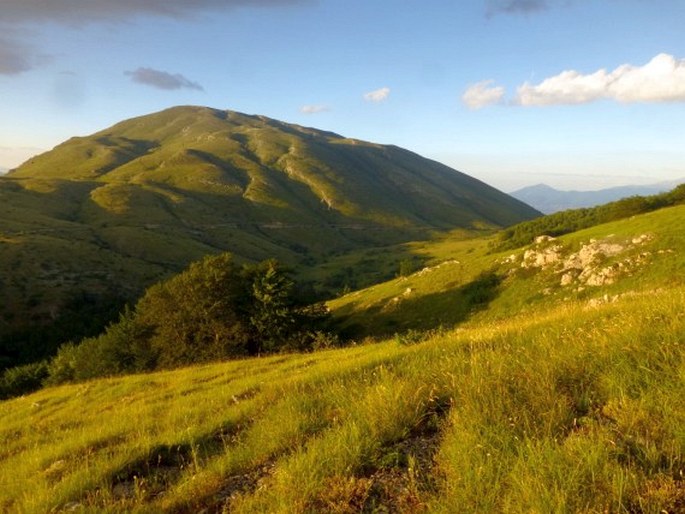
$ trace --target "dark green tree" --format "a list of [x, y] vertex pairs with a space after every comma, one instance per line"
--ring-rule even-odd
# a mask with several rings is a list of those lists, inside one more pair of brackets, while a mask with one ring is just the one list
[[166, 367], [199, 362], [246, 354], [248, 350], [249, 327], [240, 310], [245, 291], [241, 270], [234, 262], [230, 253], [206, 257], [191, 265], [187, 270], [165, 282], [150, 287], [136, 306], [136, 312], [139, 322], [151, 330], [150, 345], [157, 356], [159, 366]]
[[294, 337], [297, 330], [297, 308], [293, 295], [294, 283], [289, 276], [288, 272], [274, 260], [269, 260], [245, 269], [249, 285], [249, 322], [253, 332], [253, 351], [257, 353], [272, 352], [289, 343], [290, 338]]
[[118, 322], [110, 325], [102, 335], [82, 340], [78, 345], [71, 343], [63, 345], [47, 367], [47, 383], [54, 384], [125, 373], [172, 367], [239, 356], [274, 352], [284, 350], [307, 350], [328, 340], [321, 323], [328, 313], [322, 305], [306, 305], [296, 300], [295, 285], [287, 270], [273, 259], [254, 265], [237, 266], [229, 253], [207, 257], [193, 264], [184, 272], [149, 288], [133, 310], [126, 308]]

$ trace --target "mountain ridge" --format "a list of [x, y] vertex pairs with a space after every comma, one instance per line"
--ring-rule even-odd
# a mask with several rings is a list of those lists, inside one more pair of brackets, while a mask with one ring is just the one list
[[532, 206], [545, 214], [550, 214], [564, 210], [597, 206], [631, 196], [643, 196], [656, 194], [668, 191], [684, 181], [685, 180], [675, 180], [645, 185], [631, 185], [611, 187], [598, 190], [559, 190], [543, 183], [525, 187], [509, 193], [510, 195]]

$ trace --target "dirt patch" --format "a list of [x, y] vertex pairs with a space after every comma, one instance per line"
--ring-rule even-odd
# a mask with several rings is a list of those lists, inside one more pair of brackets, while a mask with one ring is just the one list
[[207, 507], [194, 510], [199, 514], [220, 514], [224, 512], [230, 512], [230, 504], [237, 495], [242, 495], [249, 494], [257, 489], [272, 475], [276, 465], [277, 457], [271, 457], [266, 461], [242, 473], [231, 476], [225, 479], [222, 489], [206, 501]]
[[436, 489], [434, 470], [434, 460], [440, 445], [442, 425], [451, 405], [450, 399], [431, 397], [418, 424], [410, 430], [406, 437], [389, 443], [382, 447], [373, 460], [365, 466], [357, 476], [340, 476], [330, 477], [320, 494], [310, 503], [310, 511], [342, 514], [363, 513], [413, 514], [426, 512], [427, 508], [425, 501], [426, 494]]

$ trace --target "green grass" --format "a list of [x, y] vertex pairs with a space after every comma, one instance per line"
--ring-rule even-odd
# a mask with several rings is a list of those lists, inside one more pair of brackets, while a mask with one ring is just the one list
[[[685, 248], [682, 232], [685, 206], [677, 206], [571, 233], [554, 240], [493, 254], [492, 235], [470, 240], [464, 231], [422, 242], [389, 245], [328, 256], [322, 270], [310, 270], [309, 277], [316, 282], [341, 269], [337, 287], [346, 281], [372, 282], [379, 267], [398, 271], [408, 258], [418, 271], [340, 297], [329, 303], [338, 326], [361, 339], [372, 334], [380, 342], [305, 354], [288, 354], [60, 386], [0, 403], [0, 511], [27, 513], [60, 512], [281, 512], [285, 513], [346, 512], [580, 512], [673, 513], [685, 510]], [[557, 264], [535, 269], [520, 266], [525, 253], [557, 247], [561, 262], [593, 241], [623, 246], [619, 253], [599, 258], [594, 269], [621, 269], [615, 283], [562, 285], [563, 271]], [[56, 248], [54, 268], [46, 267], [18, 243], [42, 222], [29, 216], [20, 230], [3, 235], [4, 250], [17, 270], [27, 259], [34, 271], [56, 281], [68, 260], [69, 246], [52, 244], [53, 234], [40, 233], [43, 249]], [[161, 189], [158, 214], [178, 202], [176, 213], [212, 211], [210, 196], [176, 199], [177, 190], [166, 186], [161, 182], [141, 189], [143, 195]], [[84, 212], [50, 203], [61, 222], [54, 229], [68, 232], [75, 215], [103, 216], [117, 188], [115, 182]], [[141, 233], [119, 226], [109, 226], [108, 245], [120, 241], [120, 254], [145, 259]], [[273, 161], [288, 137], [258, 141], [238, 135], [232, 141], [265, 163]], [[182, 131], [194, 117], [163, 114], [164, 125], [143, 118], [140, 128], [160, 140]], [[268, 252], [287, 242], [254, 234], [239, 243], [252, 251]], [[51, 190], [67, 187], [57, 181], [30, 181], [31, 203]], [[141, 149], [132, 127], [122, 126], [125, 150], [132, 153]], [[174, 256], [172, 233], [161, 231], [153, 244]], [[35, 294], [29, 275], [16, 274], [12, 287]], [[126, 153], [98, 155], [104, 166], [128, 159]], [[85, 252], [89, 266], [110, 262], [95, 252]], [[17, 185], [2, 181], [0, 193], [14, 194]], [[72, 247], [88, 246], [88, 235], [73, 239]], [[197, 154], [181, 154], [175, 162], [192, 163]], [[268, 189], [259, 190], [265, 209], [269, 210]], [[202, 197], [206, 211], [188, 206]], [[122, 256], [115, 261], [123, 271], [130, 261]], [[135, 173], [130, 159], [119, 173]], [[271, 131], [278, 123], [262, 119]], [[0, 207], [16, 214], [18, 206]], [[236, 114], [224, 120], [236, 124]]]
[[656, 295], [635, 296], [591, 309], [578, 301], [503, 321], [477, 324], [439, 334], [409, 346], [395, 341], [304, 355], [277, 356], [53, 388], [0, 404], [0, 438], [4, 441], [0, 464], [0, 506], [11, 512], [42, 512], [63, 508], [102, 512], [172, 512], [230, 508], [232, 512], [354, 512], [374, 508], [410, 512], [572, 512], [672, 512], [685, 502], [682, 474], [685, 469], [685, 352], [685, 290], [679, 288]]
[[[493, 254], [491, 246], [496, 236], [488, 236], [475, 239], [447, 238], [438, 243], [429, 242], [412, 244], [410, 255], [423, 255], [425, 267], [406, 277], [399, 277], [343, 296], [328, 303], [340, 328], [356, 337], [388, 335], [418, 328], [427, 329], [443, 326], [448, 328], [472, 319], [485, 321], [501, 319], [527, 311], [534, 312], [542, 306], [574, 300], [585, 301], [608, 298], [683, 284], [685, 273], [685, 242], [682, 235], [682, 223], [685, 218], [685, 206], [675, 206], [623, 220], [600, 225], [562, 236], [550, 243], [561, 247], [560, 254], [565, 258], [593, 240], [623, 245], [623, 251], [596, 264], [597, 269], [630, 260], [634, 262], [616, 277], [615, 283], [598, 286], [564, 287], [560, 285], [562, 272], [558, 266], [545, 269], [521, 269], [521, 259], [526, 250], [538, 248], [534, 245]], [[500, 283], [488, 290], [480, 281], [484, 273], [492, 273], [501, 278]], [[633, 244], [632, 240], [643, 236], [649, 237], [643, 244]], [[515, 262], [505, 262], [513, 255]], [[474, 301], [474, 292], [484, 293], [476, 296]]]

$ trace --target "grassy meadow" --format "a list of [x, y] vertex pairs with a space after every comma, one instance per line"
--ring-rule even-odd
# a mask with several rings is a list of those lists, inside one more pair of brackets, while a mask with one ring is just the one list
[[[460, 237], [402, 246], [406, 254], [421, 256], [422, 269], [329, 302], [335, 321], [344, 329], [374, 336], [345, 348], [241, 360], [53, 387], [0, 403], [0, 511], [23, 513], [65, 512], [216, 513], [397, 513], [512, 512], [685, 513], [685, 257], [682, 230], [685, 206], [677, 206], [594, 227], [508, 252], [494, 252], [493, 237], [470, 240]], [[597, 249], [582, 273], [568, 264]], [[367, 257], [392, 258], [381, 252]]]
[[472, 323], [407, 343], [399, 339], [342, 349], [214, 364], [207, 366], [56, 387], [0, 404], [0, 437], [4, 442], [0, 456], [0, 507], [7, 512], [503, 512], [680, 512], [685, 506], [685, 395], [685, 289], [679, 287], [663, 293], [634, 296], [594, 307], [577, 301], [497, 322]]

